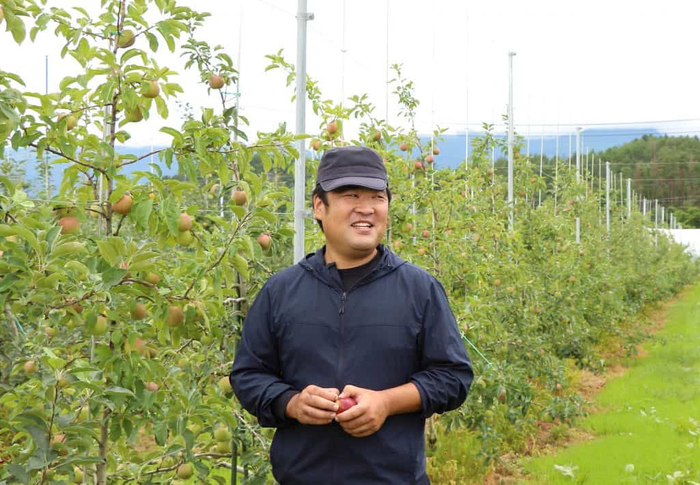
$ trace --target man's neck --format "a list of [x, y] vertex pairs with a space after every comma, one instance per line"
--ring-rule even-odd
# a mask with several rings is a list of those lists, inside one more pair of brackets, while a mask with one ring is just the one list
[[335, 263], [338, 270], [339, 269], [345, 269], [357, 267], [369, 262], [376, 256], [378, 249], [374, 248], [365, 255], [360, 255], [357, 257], [347, 257], [336, 252], [327, 245], [324, 257], [325, 259], [325, 264]]

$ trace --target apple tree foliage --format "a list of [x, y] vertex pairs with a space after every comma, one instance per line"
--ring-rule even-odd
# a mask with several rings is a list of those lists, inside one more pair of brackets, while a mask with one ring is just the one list
[[[51, 33], [63, 44], [61, 55], [76, 64], [75, 74], [60, 80], [59, 90], [45, 95], [24, 90], [24, 81], [10, 72], [0, 72], [1, 143], [9, 142], [13, 149], [29, 148], [65, 167], [58, 195], [49, 204], [32, 201], [5, 176], [0, 197], [0, 305], [2, 309], [0, 391], [0, 480], [8, 477], [27, 482], [83, 478], [100, 484], [122, 480], [169, 481], [187, 463], [202, 477], [215, 467], [231, 467], [232, 444], [238, 449], [238, 467], [266, 470], [263, 455], [246, 451], [264, 448], [267, 439], [234, 402], [226, 380], [250, 289], [256, 289], [272, 271], [267, 261], [282, 259], [291, 232], [276, 214], [283, 211], [290, 199], [288, 190], [268, 181], [265, 173], [288, 167], [296, 156], [293, 135], [283, 130], [260, 134], [250, 142], [241, 128], [247, 121], [220, 95], [214, 105], [179, 125], [161, 129], [173, 138], [171, 146], [154, 154], [169, 166], [176, 162], [183, 177], [163, 178], [157, 165], [151, 171], [126, 174], [124, 169], [140, 159], [117, 146], [128, 141], [132, 131], [153, 115], [168, 119], [173, 100], [183, 93], [171, 69], [159, 63], [158, 56], [164, 49], [182, 54], [204, 90], [215, 74], [230, 86], [237, 81], [232, 59], [195, 36], [207, 16], [171, 0], [102, 1], [95, 13], [59, 2], [2, 1], [7, 29], [17, 43]], [[272, 236], [273, 248], [264, 252], [256, 238], [264, 233]], [[242, 205], [229, 198], [234, 190], [247, 194]], [[255, 171], [251, 161], [258, 160], [263, 170]]]
[[[58, 91], [44, 95], [26, 90], [20, 76], [0, 70], [0, 140], [17, 149], [30, 148], [65, 168], [56, 198], [45, 203], [32, 200], [7, 177], [0, 177], [0, 463], [0, 481], [171, 482], [174, 478], [225, 482], [221, 470], [235, 469], [249, 483], [266, 483], [269, 471], [267, 456], [270, 433], [243, 411], [233, 397], [226, 379], [247, 307], [268, 276], [291, 263], [291, 184], [296, 138], [284, 128], [248, 139], [243, 118], [221, 90], [236, 83], [237, 73], [228, 54], [196, 38], [207, 16], [172, 0], [101, 0], [97, 14], [56, 1], [1, 0], [6, 30], [1, 40], [21, 42], [51, 33], [63, 44], [62, 55], [76, 64], [75, 74], [61, 80]], [[321, 123], [311, 140], [312, 154], [346, 143], [371, 145], [385, 158], [394, 197], [386, 243], [401, 256], [433, 272], [444, 285], [478, 374], [466, 406], [444, 417], [445, 427], [469, 427], [480, 435], [487, 458], [506, 448], [515, 450], [540, 419], [570, 420], [583, 413], [580, 398], [567, 391], [566, 364], [599, 369], [597, 346], [617, 333], [617, 322], [634, 316], [645, 304], [670, 296], [698, 272], [681, 249], [660, 236], [657, 247], [640, 213], [627, 220], [621, 207], [614, 207], [612, 234], [606, 235], [599, 193], [579, 183], [564, 166], [555, 180], [537, 177], [529, 160], [517, 153], [515, 231], [509, 231], [502, 165], [491, 166], [491, 149], [503, 149], [487, 124], [485, 134], [473, 144], [468, 167], [438, 170], [441, 129], [436, 129], [430, 142], [421, 141], [414, 123], [417, 106], [413, 85], [395, 65], [394, 92], [401, 110], [395, 127], [378, 117], [366, 96], [353, 96], [341, 104], [323, 98], [318, 82], [307, 79], [308, 98]], [[141, 159], [120, 146], [153, 115], [166, 119], [171, 145], [152, 154], [169, 166], [177, 162], [179, 177], [163, 177], [157, 165], [152, 171], [127, 174], [125, 168]], [[173, 127], [172, 102], [183, 95], [176, 73], [157, 61], [164, 48], [186, 59], [186, 73], [196, 76], [217, 101]], [[294, 79], [294, 68], [279, 53], [269, 56], [269, 69], [285, 72], [288, 86]], [[308, 220], [307, 251], [323, 242], [322, 233]], [[582, 243], [573, 243], [574, 217], [582, 220]], [[357, 139], [345, 138], [345, 125], [359, 124]], [[257, 238], [269, 234], [273, 247], [264, 250]], [[313, 180], [317, 160], [308, 160], [308, 177]]]

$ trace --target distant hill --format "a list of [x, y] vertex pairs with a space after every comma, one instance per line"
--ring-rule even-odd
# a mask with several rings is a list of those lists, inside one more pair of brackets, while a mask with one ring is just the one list
[[[582, 133], [582, 145], [590, 150], [600, 153], [612, 147], [620, 146], [626, 143], [639, 138], [646, 134], [662, 135], [657, 129], [640, 127], [632, 129], [628, 128], [612, 129], [603, 128], [599, 129], [588, 129]], [[439, 144], [441, 152], [434, 162], [437, 168], [447, 167], [454, 168], [465, 161], [465, 134], [443, 134], [444, 141]], [[10, 156], [18, 160], [25, 160], [26, 178], [34, 187], [43, 181], [43, 173], [32, 152], [22, 151], [16, 153], [11, 152]], [[569, 134], [559, 134], [559, 158], [567, 158], [571, 147], [571, 153], [575, 153], [575, 132], [571, 136], [571, 146]], [[140, 157], [155, 149], [164, 148], [159, 146], [151, 147], [123, 147], [117, 147], [118, 153], [130, 153]], [[549, 157], [555, 157], [557, 135], [544, 135], [544, 154]], [[151, 157], [125, 167], [125, 173], [150, 170]], [[51, 170], [51, 183], [53, 187], [59, 187], [64, 165], [52, 165]], [[534, 135], [530, 137], [529, 150], [530, 155], [539, 154], [543, 137]], [[169, 169], [155, 155], [152, 162], [158, 164], [165, 175], [171, 176], [178, 173], [177, 162]], [[483, 132], [471, 131], [470, 136], [470, 144], [476, 137], [483, 136]], [[505, 133], [497, 133], [496, 137], [505, 141], [507, 137]], [[523, 140], [522, 153], [527, 153], [527, 141]], [[505, 155], [501, 153], [497, 153], [496, 157], [501, 159]], [[428, 136], [421, 136], [424, 141], [430, 140]]]
[[[591, 151], [599, 153], [609, 148], [622, 145], [646, 134], [657, 135], [663, 134], [654, 128], [623, 128], [619, 129], [586, 129], [582, 134], [582, 153], [585, 153], [586, 147]], [[437, 168], [446, 167], [455, 168], [465, 161], [466, 146], [465, 145], [466, 137], [464, 133], [443, 135], [444, 141], [439, 144], [441, 152], [435, 161]], [[541, 136], [530, 135], [529, 151], [530, 155], [543, 153], [548, 157], [554, 157], [557, 152], [557, 134]], [[568, 133], [559, 135], [559, 158], [568, 158], [570, 152], [575, 153], [576, 135], [573, 131], [570, 138]], [[475, 138], [483, 136], [483, 132], [469, 132], [470, 144]], [[523, 140], [522, 154], [528, 153], [527, 146], [527, 140]], [[507, 134], [497, 133], [496, 138], [507, 141]], [[505, 158], [504, 154], [496, 152], [496, 158]], [[426, 141], [431, 138], [423, 136], [421, 140]], [[544, 150], [540, 149], [544, 141]], [[525, 137], [523, 133], [516, 134]]]
[[[24, 161], [22, 166], [25, 171], [25, 178], [34, 187], [39, 185], [43, 185], [44, 179], [43, 163], [37, 160], [34, 152], [29, 150], [21, 150], [17, 152], [10, 152], [9, 156], [18, 161]], [[163, 175], [172, 176], [178, 174], [178, 168], [176, 160], [169, 169], [156, 155], [124, 167], [124, 173], [128, 174], [139, 171], [151, 171], [150, 164], [155, 163], [161, 168]], [[49, 158], [50, 180], [50, 184], [55, 188], [59, 187], [62, 179], [63, 171], [66, 165], [61, 164], [53, 165], [50, 163], [58, 158], [53, 156]], [[132, 154], [138, 157], [144, 156], [154, 150], [165, 148], [161, 146], [147, 147], [133, 147], [117, 146], [116, 151], [122, 154]]]

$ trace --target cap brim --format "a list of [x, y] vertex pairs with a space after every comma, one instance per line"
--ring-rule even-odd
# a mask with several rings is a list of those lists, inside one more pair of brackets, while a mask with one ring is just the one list
[[383, 179], [370, 177], [343, 177], [337, 179], [321, 182], [320, 184], [324, 191], [331, 191], [343, 186], [359, 186], [375, 190], [386, 190], [387, 186], [387, 181]]

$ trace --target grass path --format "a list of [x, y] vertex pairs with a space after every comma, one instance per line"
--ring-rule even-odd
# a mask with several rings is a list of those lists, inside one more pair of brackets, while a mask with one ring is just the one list
[[587, 418], [580, 426], [597, 436], [593, 441], [576, 444], [553, 455], [526, 460], [522, 465], [530, 475], [531, 483], [584, 483], [597, 484], [642, 483], [670, 483], [685, 484], [700, 483], [700, 285], [696, 285], [670, 307], [664, 329], [644, 346], [647, 355], [629, 362], [629, 369], [623, 376], [610, 380], [595, 401], [599, 411]]

